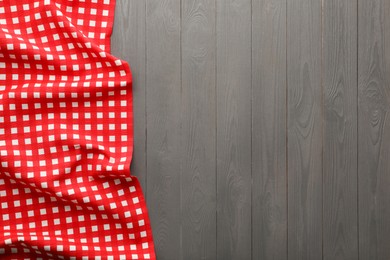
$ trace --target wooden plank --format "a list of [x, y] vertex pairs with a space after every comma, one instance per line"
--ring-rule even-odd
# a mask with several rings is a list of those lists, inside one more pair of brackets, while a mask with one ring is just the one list
[[287, 2], [287, 70], [288, 94], [288, 200], [288, 255], [289, 259], [309, 260], [322, 258], [322, 121], [321, 56], [321, 0], [294, 0]]
[[359, 141], [358, 147], [359, 191], [359, 256], [361, 260], [378, 260], [390, 259], [390, 249], [389, 245], [390, 237], [390, 156], [390, 120], [389, 116], [390, 106], [390, 30], [390, 2], [386, 0], [373, 0], [371, 1], [359, 1], [358, 15], [359, 23], [358, 57], [359, 91], [359, 104], [358, 125]]
[[216, 122], [215, 83], [216, 79], [215, 60], [215, 0], [182, 0], [182, 127], [182, 176], [181, 187], [183, 191], [182, 196], [182, 245], [183, 259], [216, 259]]
[[134, 142], [133, 157], [131, 165], [131, 174], [138, 178], [143, 189], [146, 191], [146, 102], [146, 77], [145, 73], [146, 69], [146, 52], [145, 47], [146, 43], [145, 32], [145, 2], [134, 0], [117, 0], [116, 5], [114, 26], [111, 40], [112, 44], [111, 49], [113, 55], [128, 62], [131, 68], [133, 80], [133, 116]]
[[181, 196], [180, 181], [180, 162], [181, 158], [180, 143], [181, 74], [180, 61], [180, 0], [147, 0], [146, 5], [146, 63], [147, 133], [147, 189], [148, 205], [156, 249], [158, 259], [180, 259], [181, 238], [180, 201]]
[[217, 45], [217, 203], [218, 207], [217, 216], [217, 258], [222, 260], [251, 259], [251, 102], [251, 0], [238, 1], [232, 0], [217, 0], [217, 23], [216, 27]]
[[323, 260], [333, 260], [358, 259], [357, 208], [357, 0], [345, 1], [329, 0], [324, 2], [323, 9], [323, 75], [324, 97], [324, 129], [323, 174]]
[[252, 172], [253, 178], [252, 203], [252, 223], [253, 259], [262, 259], [267, 260], [274, 259], [282, 260], [287, 258], [287, 224], [286, 149], [286, 96], [287, 92], [286, 77], [286, 0], [253, 0], [252, 21], [252, 120]]

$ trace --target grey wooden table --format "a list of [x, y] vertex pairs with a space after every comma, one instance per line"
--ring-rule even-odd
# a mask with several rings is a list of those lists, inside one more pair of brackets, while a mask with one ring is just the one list
[[390, 260], [390, 0], [123, 0], [117, 2], [115, 25], [112, 41], [112, 53], [129, 62], [133, 72], [135, 149], [132, 171], [141, 181], [149, 208], [158, 259], [219, 259], [342, 260]]

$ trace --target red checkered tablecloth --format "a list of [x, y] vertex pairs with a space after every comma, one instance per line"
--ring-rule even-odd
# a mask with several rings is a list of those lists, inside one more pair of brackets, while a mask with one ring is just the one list
[[155, 259], [151, 230], [145, 202], [138, 180], [129, 174], [133, 148], [132, 79], [128, 64], [110, 54], [110, 36], [112, 31], [115, 0], [2, 0], [0, 4], [0, 205], [0, 259]]

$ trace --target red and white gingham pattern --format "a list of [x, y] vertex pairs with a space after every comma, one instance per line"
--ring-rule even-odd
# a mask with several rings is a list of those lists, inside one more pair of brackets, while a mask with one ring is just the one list
[[133, 143], [131, 73], [127, 63], [114, 57], [109, 52], [115, 0], [0, 0], [0, 212], [0, 259], [155, 259], [153, 241], [145, 202], [138, 180], [129, 174]]

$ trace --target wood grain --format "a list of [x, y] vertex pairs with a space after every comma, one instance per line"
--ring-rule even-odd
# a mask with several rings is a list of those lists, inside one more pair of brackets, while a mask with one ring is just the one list
[[357, 206], [357, 72], [357, 0], [351, 1], [328, 0], [324, 2], [323, 11], [323, 69], [324, 105], [324, 138], [323, 165], [323, 260], [331, 260], [358, 259]]
[[183, 190], [182, 197], [182, 241], [183, 259], [216, 259], [216, 102], [216, 84], [216, 65], [215, 48], [216, 44], [215, 33], [215, 1], [209, 0], [182, 0], [182, 127], [182, 180], [181, 185]]
[[359, 51], [358, 56], [359, 70], [359, 123], [358, 127], [359, 139], [359, 254], [360, 260], [379, 260], [390, 259], [390, 249], [389, 245], [390, 237], [390, 156], [390, 120], [389, 116], [390, 108], [390, 44], [390, 20], [389, 16], [390, 10], [390, 2], [385, 0], [374, 0], [372, 1], [359, 1]]
[[146, 78], [146, 47], [145, 24], [146, 20], [145, 13], [145, 2], [134, 0], [117, 0], [116, 5], [114, 26], [111, 39], [112, 43], [112, 54], [128, 62], [131, 68], [133, 81], [133, 113], [134, 145], [132, 162], [131, 167], [131, 174], [136, 176], [139, 180], [142, 187], [146, 192], [146, 180], [147, 176], [146, 165]]
[[288, 153], [288, 254], [289, 259], [309, 260], [322, 258], [322, 120], [321, 55], [321, 0], [294, 0], [287, 2], [287, 69], [288, 91], [288, 141], [287, 145]]
[[134, 150], [132, 173], [139, 178], [147, 199], [158, 259], [190, 259], [335, 260], [341, 259], [380, 260], [390, 259], [390, 132], [390, 28], [390, 2], [386, 0], [225, 0], [117, 0], [115, 23], [112, 39], [112, 53], [129, 62], [133, 73], [134, 119]]
[[286, 94], [287, 90], [286, 73], [286, 0], [253, 0], [252, 5], [252, 123], [252, 173], [253, 177], [252, 202], [252, 219], [253, 259], [276, 259], [280, 260], [287, 259], [287, 190], [286, 183], [287, 179], [286, 170]]
[[181, 239], [181, 210], [180, 206], [181, 196], [181, 171], [180, 167], [181, 157], [180, 131], [181, 123], [180, 118], [181, 96], [180, 35], [180, 0], [147, 0], [146, 5], [146, 63], [147, 133], [147, 189], [148, 205], [157, 255], [158, 259], [180, 259]]
[[217, 0], [217, 23], [216, 27], [217, 45], [217, 126], [217, 203], [218, 207], [217, 214], [217, 258], [222, 260], [237, 259], [246, 260], [251, 258], [251, 115], [251, 58], [251, 0], [245, 0], [237, 1], [233, 0]]

